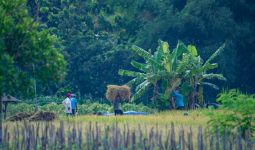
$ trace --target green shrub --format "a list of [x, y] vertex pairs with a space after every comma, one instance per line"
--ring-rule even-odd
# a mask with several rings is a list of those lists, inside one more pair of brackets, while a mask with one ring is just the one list
[[246, 133], [249, 129], [253, 137], [255, 133], [255, 95], [250, 95], [244, 94], [237, 90], [231, 90], [227, 92], [226, 91], [221, 93], [218, 98], [217, 101], [221, 103], [220, 110], [218, 111], [214, 111], [208, 116], [210, 116], [209, 125], [212, 131], [216, 131], [215, 130], [217, 127], [222, 135], [225, 132], [230, 135], [234, 135], [237, 133], [241, 133], [244, 138]]
[[[105, 112], [109, 111], [110, 106], [106, 104], [94, 103], [85, 103], [87, 104], [78, 105], [78, 112], [80, 115], [93, 114], [99, 112]], [[61, 115], [65, 114], [65, 109], [64, 105], [60, 104], [51, 103], [51, 104], [44, 105], [40, 107], [41, 110], [46, 111], [50, 111], [55, 113]]]
[[35, 105], [24, 103], [19, 103], [17, 104], [9, 104], [7, 108], [7, 116], [12, 116], [18, 113], [24, 112], [31, 113], [29, 112], [34, 112], [35, 110]]
[[[113, 112], [113, 108], [111, 105], [98, 103], [99, 102], [94, 102], [96, 103], [87, 103], [80, 105], [78, 105], [78, 112], [80, 115], [93, 114], [101, 112], [101, 113], [112, 112]], [[35, 105], [23, 103], [19, 103], [21, 104], [13, 104], [8, 107], [8, 116], [11, 116], [21, 112], [34, 112], [35, 110]], [[53, 112], [58, 115], [65, 115], [65, 108], [63, 104], [51, 103], [40, 106], [39, 105], [39, 110], [44, 111]], [[141, 104], [138, 105], [130, 103], [126, 103], [128, 104], [123, 104], [122, 107], [121, 107], [123, 111], [136, 111], [152, 113], [156, 112], [157, 111]]]
[[64, 105], [61, 104], [51, 103], [46, 105], [40, 106], [40, 110], [44, 111], [53, 112], [59, 115], [61, 115], [65, 114], [65, 109]]

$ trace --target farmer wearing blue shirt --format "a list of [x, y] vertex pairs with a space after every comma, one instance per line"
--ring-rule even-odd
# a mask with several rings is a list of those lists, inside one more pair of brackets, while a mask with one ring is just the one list
[[72, 115], [74, 116], [76, 114], [77, 110], [77, 100], [75, 94], [72, 94], [71, 97], [71, 103]]
[[180, 90], [181, 89], [177, 88], [173, 91], [173, 97], [175, 98], [176, 104], [177, 109], [180, 110], [184, 109], [184, 103], [183, 96], [184, 95], [180, 94]]

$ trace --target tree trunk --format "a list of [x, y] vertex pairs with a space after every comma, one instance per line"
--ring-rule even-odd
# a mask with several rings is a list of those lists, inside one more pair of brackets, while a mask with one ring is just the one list
[[197, 97], [198, 95], [198, 100], [200, 105], [203, 106], [204, 106], [205, 103], [203, 93], [203, 86], [200, 85], [199, 88], [198, 93]]
[[158, 86], [157, 81], [152, 85], [154, 85], [153, 94], [152, 100], [156, 100], [156, 99], [158, 95]]
[[190, 109], [194, 109], [195, 107], [195, 102], [197, 93], [196, 88], [196, 87], [195, 85], [192, 89], [191, 93], [190, 91], [188, 98], [189, 96], [189, 101], [188, 106]]

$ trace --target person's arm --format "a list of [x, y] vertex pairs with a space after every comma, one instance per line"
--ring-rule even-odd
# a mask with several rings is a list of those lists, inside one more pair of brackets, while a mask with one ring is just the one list
[[66, 100], [65, 98], [62, 102], [63, 105], [66, 105]]

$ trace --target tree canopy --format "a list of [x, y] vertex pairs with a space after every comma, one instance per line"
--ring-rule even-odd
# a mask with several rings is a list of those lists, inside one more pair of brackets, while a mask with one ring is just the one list
[[[82, 0], [26, 0], [28, 1], [21, 0], [15, 1], [11, 0], [12, 5], [20, 5], [16, 12], [10, 8], [9, 9], [13, 17], [23, 18], [21, 16], [31, 17], [25, 21], [27, 25], [14, 30], [22, 30], [26, 31], [27, 26], [34, 25], [28, 30], [37, 30], [36, 34], [32, 35], [33, 32], [26, 33], [22, 33], [21, 38], [25, 34], [28, 39], [32, 36], [42, 37], [42, 43], [49, 41], [51, 49], [58, 54], [60, 49], [67, 62], [67, 71], [65, 80], [61, 84], [52, 86], [41, 86], [41, 94], [55, 93], [57, 89], [67, 88], [77, 92], [82, 96], [91, 96], [96, 98], [103, 97], [106, 90], [106, 84], [123, 84], [131, 79], [127, 77], [122, 77], [118, 75], [118, 70], [121, 68], [129, 70], [133, 67], [128, 63], [132, 60], [141, 61], [131, 50], [131, 45], [136, 45], [147, 50], [150, 48], [153, 53], [157, 46], [158, 38], [168, 42], [174, 45], [168, 45], [172, 50], [179, 40], [187, 44], [196, 45], [199, 55], [205, 60], [223, 43], [225, 43], [225, 48], [223, 53], [216, 59], [219, 64], [219, 68], [215, 69], [215, 73], [223, 73], [228, 80], [225, 82], [215, 81], [220, 87], [231, 88], [239, 88], [243, 91], [248, 92], [254, 92], [255, 82], [253, 78], [255, 71], [253, 65], [255, 61], [254, 50], [253, 46], [255, 29], [254, 15], [255, 5], [252, 0], [169, 0], [155, 1], [157, 0], [121, 0], [117, 1], [111, 0], [90, 0], [86, 1]], [[25, 66], [17, 67], [26, 71], [21, 76], [34, 76], [32, 63], [36, 66], [44, 66], [30, 59]], [[42, 76], [47, 76], [41, 67], [34, 67], [38, 68], [35, 72], [38, 79]], [[216, 93], [205, 89], [205, 97], [213, 97], [210, 93]], [[22, 41], [17, 41], [12, 46], [14, 56], [16, 47]], [[25, 45], [33, 49], [33, 42], [28, 41]], [[2, 55], [6, 59], [12, 59], [24, 62], [21, 58], [16, 59]], [[25, 53], [30, 58], [34, 57], [37, 53]], [[7, 33], [7, 29], [1, 28], [1, 36]], [[1, 14], [4, 18], [8, 18], [7, 12], [2, 11]], [[21, 86], [29, 85], [28, 79]], [[6, 28], [15, 28], [4, 23]], [[2, 9], [7, 1], [1, 4]], [[16, 35], [20, 32], [12, 31]], [[16, 39], [11, 39], [7, 41], [16, 41]], [[50, 81], [48, 77], [42, 77]], [[55, 71], [51, 73], [60, 74]], [[19, 22], [15, 21], [15, 26]], [[38, 81], [40, 84], [45, 82]], [[1, 47], [7, 47], [1, 44]], [[2, 39], [1, 43], [5, 43]], [[61, 71], [61, 69], [55, 69]]]
[[65, 67], [66, 63], [63, 55], [61, 52], [61, 46], [56, 35], [52, 35], [47, 29], [42, 30], [39, 28], [40, 24], [32, 19], [28, 14], [28, 11], [24, 0], [4, 0], [0, 2], [0, 59], [0, 73], [1, 95], [4, 93], [19, 96], [34, 96], [34, 83], [36, 79], [38, 89], [42, 91], [47, 90], [47, 86], [51, 86], [63, 79], [65, 72]]

